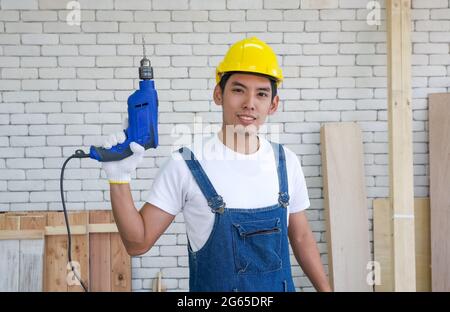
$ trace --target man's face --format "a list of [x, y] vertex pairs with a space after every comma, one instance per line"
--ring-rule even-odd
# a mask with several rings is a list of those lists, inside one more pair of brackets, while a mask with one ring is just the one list
[[229, 127], [233, 127], [234, 132], [244, 134], [255, 134], [261, 125], [265, 122], [267, 115], [271, 115], [277, 110], [279, 98], [277, 94], [271, 102], [272, 96], [271, 85], [269, 79], [264, 77], [251, 74], [236, 73], [231, 75], [226, 83], [223, 95], [219, 85], [216, 86], [214, 92], [214, 100], [217, 105], [223, 105], [223, 126]]

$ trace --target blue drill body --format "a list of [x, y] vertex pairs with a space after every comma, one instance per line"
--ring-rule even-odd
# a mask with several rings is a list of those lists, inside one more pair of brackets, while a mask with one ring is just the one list
[[140, 78], [144, 80], [139, 81], [139, 90], [136, 90], [128, 99], [128, 128], [124, 130], [127, 139], [122, 143], [116, 145], [109, 149], [99, 147], [91, 146], [90, 149], [89, 157], [97, 160], [101, 162], [114, 161], [121, 160], [133, 154], [130, 148], [130, 142], [135, 142], [141, 145], [146, 149], [158, 147], [158, 98], [156, 90], [154, 86], [152, 67], [150, 65], [150, 61], [144, 57], [141, 61], [141, 66], [139, 70]]

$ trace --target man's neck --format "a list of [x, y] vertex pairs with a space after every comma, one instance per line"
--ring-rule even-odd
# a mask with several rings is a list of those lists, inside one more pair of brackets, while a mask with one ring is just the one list
[[256, 134], [240, 134], [235, 132], [229, 131], [225, 131], [223, 127], [218, 134], [219, 140], [226, 146], [234, 151], [238, 153], [245, 154], [253, 154], [259, 150], [260, 143], [259, 138]]

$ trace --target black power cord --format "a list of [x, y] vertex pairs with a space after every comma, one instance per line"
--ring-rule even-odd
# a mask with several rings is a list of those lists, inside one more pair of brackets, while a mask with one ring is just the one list
[[75, 277], [77, 278], [86, 293], [88, 289], [76, 271], [72, 263], [71, 248], [71, 235], [70, 228], [67, 211], [65, 203], [63, 184], [64, 176], [64, 171], [67, 164], [71, 159], [76, 158], [89, 158], [89, 154], [87, 154], [81, 150], [76, 150], [74, 154], [67, 158], [63, 164], [61, 171], [60, 180], [60, 188], [61, 200], [63, 208], [64, 215], [68, 238], [68, 260]]

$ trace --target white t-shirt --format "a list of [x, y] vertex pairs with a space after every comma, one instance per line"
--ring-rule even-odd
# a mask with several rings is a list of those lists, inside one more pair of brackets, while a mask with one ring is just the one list
[[[193, 152], [218, 194], [222, 196], [227, 208], [237, 208], [246, 209], [259, 208], [277, 204], [279, 187], [276, 163], [272, 146], [268, 140], [260, 136], [260, 147], [257, 152], [248, 155], [235, 152], [222, 143], [216, 133], [211, 137], [200, 140], [199, 144], [191, 144], [188, 148]], [[211, 232], [214, 222], [214, 215], [211, 211], [204, 196], [184, 160], [179, 152], [174, 152], [163, 165], [156, 176], [146, 201], [175, 216], [182, 211], [184, 216], [188, 238], [193, 251], [199, 250], [206, 242]], [[288, 208], [290, 213], [302, 211], [310, 206], [308, 194], [304, 176], [300, 163], [295, 153], [284, 146], [288, 179], [288, 188], [290, 199]]]

